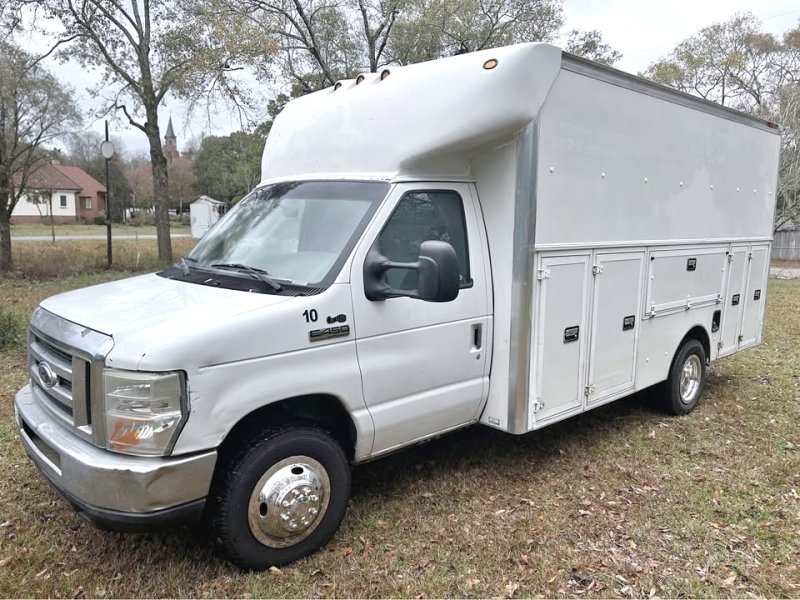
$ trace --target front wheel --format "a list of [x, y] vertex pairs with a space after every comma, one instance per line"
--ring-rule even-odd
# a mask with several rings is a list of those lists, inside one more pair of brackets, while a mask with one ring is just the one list
[[666, 410], [675, 415], [686, 415], [694, 409], [700, 400], [705, 382], [706, 372], [706, 354], [702, 343], [695, 339], [688, 339], [678, 350], [671, 366], [668, 379], [663, 385], [663, 403]]
[[249, 570], [260, 570], [289, 563], [313, 552], [329, 541], [335, 533], [345, 514], [350, 490], [350, 473], [348, 461], [340, 445], [329, 435], [317, 429], [304, 427], [275, 432], [245, 447], [233, 458], [220, 465], [224, 470], [214, 483], [210, 500], [211, 526], [218, 547], [223, 556], [241, 568]]

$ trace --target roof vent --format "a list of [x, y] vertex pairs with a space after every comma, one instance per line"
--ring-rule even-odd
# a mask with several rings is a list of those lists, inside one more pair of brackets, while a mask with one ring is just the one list
[[387, 78], [391, 73], [392, 72], [388, 69], [384, 69], [381, 73], [380, 75], [380, 79], [381, 81]]
[[357, 85], [361, 83], [365, 80], [365, 76], [362, 74], [360, 74], [356, 79], [355, 84]]

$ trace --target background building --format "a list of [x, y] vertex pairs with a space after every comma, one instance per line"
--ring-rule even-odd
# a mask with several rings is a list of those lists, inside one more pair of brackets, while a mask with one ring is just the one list
[[27, 188], [12, 212], [11, 220], [12, 224], [50, 222], [51, 213], [54, 222], [59, 224], [68, 223], [93, 223], [97, 217], [105, 217], [106, 188], [102, 184], [78, 167], [49, 164], [38, 169], [28, 180]]

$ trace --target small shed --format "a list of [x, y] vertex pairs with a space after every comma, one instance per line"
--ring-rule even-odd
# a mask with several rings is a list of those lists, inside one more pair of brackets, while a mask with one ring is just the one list
[[193, 238], [197, 239], [202, 238], [209, 229], [218, 221], [220, 217], [225, 211], [225, 203], [203, 195], [190, 204], [191, 233]]

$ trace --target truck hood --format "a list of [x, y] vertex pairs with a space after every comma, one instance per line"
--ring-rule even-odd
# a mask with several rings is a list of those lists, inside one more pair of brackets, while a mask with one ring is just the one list
[[217, 321], [284, 302], [291, 297], [244, 292], [184, 282], [148, 274], [71, 291], [48, 298], [41, 303], [42, 308], [75, 323], [111, 336], [117, 340], [129, 334], [167, 325], [171, 329], [192, 323], [199, 326], [208, 321], [210, 315]]

